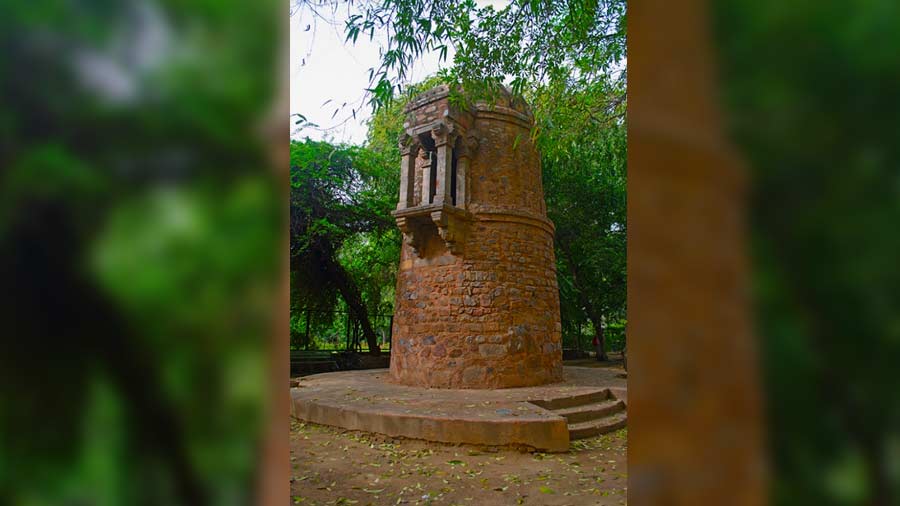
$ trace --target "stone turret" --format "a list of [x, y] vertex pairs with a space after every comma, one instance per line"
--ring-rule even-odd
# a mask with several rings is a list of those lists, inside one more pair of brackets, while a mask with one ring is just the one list
[[532, 116], [524, 103], [506, 94], [490, 104], [451, 105], [449, 88], [441, 85], [419, 95], [408, 104], [404, 135], [400, 138], [401, 156], [400, 198], [394, 215], [404, 237], [398, 274], [390, 372], [393, 381], [409, 385], [438, 388], [504, 388], [545, 384], [562, 380], [561, 331], [553, 241], [553, 224], [547, 219], [541, 179], [540, 157], [531, 141]]

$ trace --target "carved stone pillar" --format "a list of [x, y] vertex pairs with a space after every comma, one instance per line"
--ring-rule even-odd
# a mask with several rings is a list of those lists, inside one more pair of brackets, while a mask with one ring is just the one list
[[418, 169], [421, 170], [421, 199], [418, 205], [427, 205], [432, 203], [431, 187], [432, 185], [432, 174], [430, 169], [431, 165], [430, 163]]
[[414, 187], [415, 151], [411, 136], [403, 134], [399, 143], [401, 158], [401, 169], [400, 192], [397, 208], [398, 210], [417, 205], [413, 200]]
[[436, 171], [437, 177], [434, 204], [440, 205], [445, 204], [451, 204], [452, 200], [450, 178], [452, 170], [452, 152], [453, 144], [457, 136], [453, 130], [445, 125], [438, 125], [432, 132], [432, 136], [435, 142], [437, 161], [437, 167]]
[[478, 145], [477, 137], [473, 135], [468, 135], [461, 143], [461, 148], [458, 155], [457, 165], [456, 200], [456, 206], [463, 209], [467, 208], [468, 201], [467, 182], [467, 177], [470, 160], [477, 149]]

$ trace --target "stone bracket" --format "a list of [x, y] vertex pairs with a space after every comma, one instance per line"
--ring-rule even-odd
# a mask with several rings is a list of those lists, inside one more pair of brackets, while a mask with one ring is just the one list
[[462, 255], [466, 238], [472, 218], [471, 214], [462, 209], [445, 204], [432, 204], [403, 209], [392, 212], [401, 231], [405, 242], [411, 246], [417, 256], [422, 256], [424, 246], [430, 235], [437, 234], [444, 242], [451, 255]]

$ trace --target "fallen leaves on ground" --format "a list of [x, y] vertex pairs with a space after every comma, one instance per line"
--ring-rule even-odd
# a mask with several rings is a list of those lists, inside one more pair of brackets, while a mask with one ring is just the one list
[[385, 504], [506, 506], [513, 504], [554, 505], [577, 504], [624, 505], [627, 489], [626, 447], [627, 433], [625, 429], [614, 433], [572, 442], [569, 452], [557, 454], [536, 452], [529, 453], [503, 448], [446, 445], [420, 441], [396, 439], [381, 435], [348, 431], [291, 420], [291, 495], [293, 504], [312, 505], [381, 505]]

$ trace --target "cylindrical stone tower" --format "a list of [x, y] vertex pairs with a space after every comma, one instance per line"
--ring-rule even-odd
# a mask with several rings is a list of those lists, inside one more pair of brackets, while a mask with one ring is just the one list
[[561, 329], [553, 241], [553, 224], [547, 219], [541, 179], [540, 158], [530, 139], [532, 118], [525, 104], [506, 94], [492, 105], [480, 103], [460, 108], [450, 104], [448, 86], [439, 86], [416, 97], [407, 107], [408, 120], [400, 143], [402, 156], [400, 200], [394, 215], [404, 236], [397, 283], [390, 370], [393, 381], [408, 385], [438, 388], [501, 388], [539, 385], [562, 380]]

